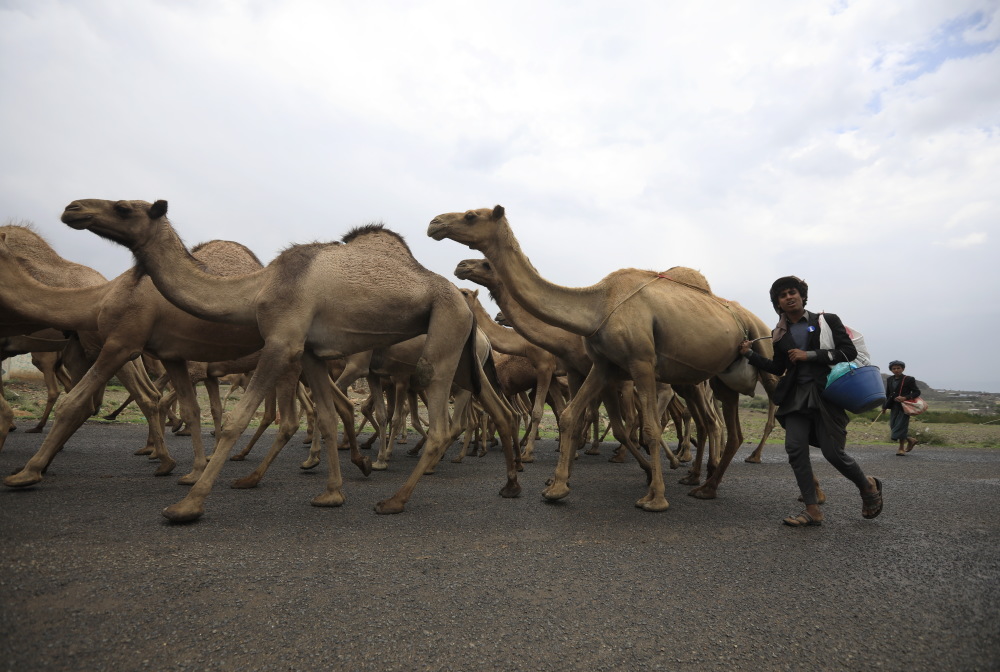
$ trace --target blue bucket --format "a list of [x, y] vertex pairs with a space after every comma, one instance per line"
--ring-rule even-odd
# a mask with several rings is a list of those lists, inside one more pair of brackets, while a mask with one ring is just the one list
[[879, 368], [873, 365], [850, 370], [824, 389], [823, 394], [824, 399], [853, 413], [861, 413], [881, 406], [885, 401], [885, 389]]

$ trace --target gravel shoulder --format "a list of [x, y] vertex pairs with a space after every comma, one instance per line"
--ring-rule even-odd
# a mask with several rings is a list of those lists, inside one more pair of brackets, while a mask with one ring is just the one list
[[[890, 670], [984, 670], [1000, 668], [1000, 450], [921, 446], [901, 459], [890, 446], [848, 446], [865, 470], [885, 482], [885, 512], [875, 521], [862, 520], [858, 492], [814, 451], [813, 464], [829, 498], [823, 527], [791, 530], [778, 521], [798, 509], [794, 480], [780, 447], [767, 448], [762, 465], [745, 464], [746, 445], [733, 463], [715, 501], [694, 500], [677, 481], [683, 472], [666, 471], [668, 510], [654, 515], [633, 507], [645, 488], [637, 465], [607, 463], [613, 444], [575, 462], [569, 498], [550, 504], [539, 495], [557, 460], [554, 441], [543, 441], [521, 476], [521, 498], [500, 499], [505, 472], [499, 450], [452, 465], [453, 447], [434, 475], [424, 477], [403, 514], [379, 517], [372, 506], [398, 488], [416, 462], [398, 446], [390, 470], [364, 477], [341, 455], [347, 503], [338, 509], [311, 508], [309, 500], [324, 489], [325, 465], [310, 473], [297, 468], [306, 452], [297, 434], [256, 490], [232, 490], [227, 485], [257, 466], [267, 444], [263, 441], [244, 463], [227, 463], [200, 522], [172, 526], [158, 512], [185, 494], [176, 481], [191, 461], [187, 438], [168, 436], [168, 445], [180, 464], [171, 478], [153, 478], [154, 465], [131, 452], [145, 442], [144, 426], [87, 424], [74, 436], [39, 485], [24, 490], [0, 489], [0, 670], [726, 670], [877, 669]], [[37, 448], [42, 437], [17, 431], [0, 454], [0, 473], [16, 471]]]

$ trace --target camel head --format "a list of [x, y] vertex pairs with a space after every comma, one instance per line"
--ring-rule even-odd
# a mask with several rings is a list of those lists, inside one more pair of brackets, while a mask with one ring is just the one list
[[473, 249], [483, 250], [494, 238], [500, 225], [507, 226], [504, 208], [498, 205], [493, 208], [484, 208], [439, 215], [430, 222], [428, 229], [428, 236], [439, 241], [445, 238], [450, 238]]
[[467, 280], [488, 287], [492, 283], [497, 282], [495, 271], [489, 261], [485, 259], [469, 259], [459, 262], [454, 273], [456, 277], [462, 280]]
[[126, 200], [112, 201], [100, 199], [85, 199], [74, 201], [66, 207], [60, 221], [77, 230], [87, 229], [99, 236], [107, 239], [131, 249], [141, 246], [151, 238], [155, 229], [165, 218], [167, 210], [167, 201], [159, 200], [152, 204], [138, 200]]

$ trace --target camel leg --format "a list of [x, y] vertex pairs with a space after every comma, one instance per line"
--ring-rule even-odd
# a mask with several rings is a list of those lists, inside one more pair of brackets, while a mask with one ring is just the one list
[[478, 427], [478, 419], [475, 410], [471, 404], [471, 392], [463, 405], [461, 411], [458, 410], [457, 401], [455, 416], [462, 418], [461, 424], [458, 428], [458, 433], [464, 434], [462, 446], [458, 455], [450, 461], [454, 463], [461, 463], [468, 453], [468, 449], [473, 440]]
[[13, 421], [14, 416], [12, 408], [6, 400], [4, 394], [2, 382], [0, 380], [0, 450], [1, 452], [7, 437], [10, 431], [15, 428]]
[[222, 412], [223, 406], [221, 398], [219, 380], [217, 376], [210, 375], [205, 378], [204, 383], [209, 401], [210, 412], [213, 420], [213, 426], [212, 437], [217, 436], [221, 430]]
[[231, 457], [230, 461], [240, 461], [244, 460], [259, 439], [267, 429], [275, 420], [278, 416], [276, 410], [276, 393], [273, 392], [265, 397], [264, 404], [264, 412], [257, 429], [246, 446]]
[[[602, 392], [603, 402], [608, 413], [612, 433], [615, 439], [624, 446], [636, 460], [645, 473], [648, 483], [652, 478], [652, 467], [647, 458], [632, 439], [630, 431], [625, 424], [623, 410], [619, 396], [613, 386], [607, 384]], [[619, 461], [612, 457], [609, 461]]]
[[466, 390], [459, 390], [454, 396], [453, 408], [454, 412], [449, 424], [450, 430], [450, 435], [446, 445], [450, 446], [458, 437], [464, 434], [462, 446], [458, 455], [450, 461], [454, 463], [460, 463], [468, 453], [468, 449], [474, 438], [477, 426], [477, 420], [472, 401], [472, 393]]
[[[233, 482], [231, 487], [238, 489], [249, 489], [257, 486], [271, 465], [298, 429], [298, 419], [295, 406], [295, 390], [301, 375], [301, 366], [295, 362], [279, 372], [274, 386], [267, 396], [276, 400], [280, 417], [277, 433], [266, 455], [259, 465], [250, 474]], [[309, 452], [319, 448], [322, 442], [316, 441]], [[330, 440], [335, 441], [335, 435]]]
[[529, 427], [526, 433], [527, 441], [521, 456], [522, 462], [533, 462], [533, 457], [535, 436], [538, 430], [544, 412], [544, 408], [552, 378], [552, 371], [544, 371], [537, 377], [534, 402], [531, 409]]
[[666, 510], [669, 505], [665, 497], [665, 489], [661, 464], [660, 439], [662, 435], [662, 428], [659, 423], [660, 416], [657, 405], [657, 387], [652, 362], [654, 358], [651, 354], [647, 359], [639, 359], [632, 362], [630, 374], [634, 382], [634, 388], [639, 400], [640, 410], [640, 440], [649, 453], [652, 472], [652, 477], [645, 496], [636, 501], [635, 505], [644, 510], [654, 512]]
[[[302, 351], [294, 346], [284, 346], [279, 338], [274, 343], [265, 343], [257, 369], [246, 391], [232, 412], [223, 422], [222, 430], [217, 440], [213, 458], [185, 497], [178, 502], [164, 509], [162, 514], [173, 522], [186, 522], [196, 520], [204, 514], [204, 503], [232, 449], [266, 395], [273, 389], [282, 372], [297, 366]], [[303, 338], [286, 342], [292, 343], [305, 342]]]
[[[46, 424], [52, 409], [60, 394], [60, 390], [56, 372], [57, 367], [61, 366], [58, 361], [58, 355], [54, 353], [32, 353], [32, 362], [43, 374], [43, 378], [47, 393], [46, 405], [40, 419], [35, 427], [25, 430], [28, 433], [40, 433]], [[41, 357], [37, 355], [48, 355]]]
[[[542, 493], [545, 499], [553, 501], [566, 497], [570, 492], [569, 481], [573, 459], [575, 455], [578, 435], [582, 428], [582, 422], [587, 409], [593, 400], [597, 399], [606, 386], [606, 376], [602, 368], [595, 363], [581, 386], [564, 411], [563, 415], [560, 419], [559, 458], [552, 478]], [[609, 408], [609, 416], [613, 414]]]
[[[179, 403], [179, 408], [182, 420], [189, 429], [192, 442], [193, 455], [192, 470], [177, 481], [180, 485], [191, 485], [198, 479], [207, 464], [201, 433], [200, 420], [200, 410], [193, 385], [187, 367], [186, 360], [161, 360], [170, 378], [175, 395]], [[161, 400], [160, 408], [163, 409], [164, 401]]]
[[[346, 400], [345, 393], [331, 382], [327, 363], [308, 351], [302, 356], [302, 371], [311, 390], [316, 412], [316, 420], [322, 442], [326, 444], [328, 464], [328, 475], [326, 491], [311, 500], [312, 506], [333, 507], [342, 505], [344, 501], [342, 490], [343, 481], [339, 461], [339, 452], [337, 446], [337, 417], [342, 411], [335, 400], [335, 396], [339, 395]], [[348, 422], [353, 423], [353, 411]]]
[[370, 375], [367, 379], [371, 393], [373, 417], [372, 422], [374, 432], [373, 437], [378, 439], [379, 449], [376, 460], [372, 465], [373, 470], [388, 470], [388, 456], [390, 449], [386, 436], [387, 414], [384, 392], [381, 381], [381, 377], [377, 375]]
[[690, 495], [700, 499], [714, 499], [717, 495], [717, 489], [728, 466], [736, 452], [742, 444], [743, 439], [739, 422], [738, 409], [739, 394], [721, 384], [712, 384], [715, 393], [722, 403], [723, 417], [725, 422], [727, 439], [725, 449], [718, 465], [703, 485], [690, 491]]
[[721, 439], [719, 433], [718, 418], [712, 407], [712, 400], [708, 395], [704, 384], [688, 385], [679, 387], [688, 402], [688, 408], [694, 420], [698, 435], [696, 443], [697, 450], [695, 458], [692, 462], [687, 475], [678, 482], [687, 485], [698, 485], [700, 480], [702, 460], [705, 453], [705, 448], [707, 443], [711, 455], [713, 443], [717, 447]]
[[423, 427], [419, 414], [419, 409], [417, 393], [410, 390], [407, 395], [407, 400], [410, 410], [410, 414], [412, 418], [412, 425], [415, 430], [421, 437], [416, 444], [407, 454], [417, 454], [426, 442], [427, 438], [427, 434]]
[[149, 396], [135, 373], [135, 369], [128, 360], [131, 348], [118, 347], [110, 342], [105, 345], [96, 361], [56, 410], [53, 425], [40, 447], [20, 471], [4, 479], [4, 484], [10, 487], [24, 487], [40, 482], [44, 472], [67, 441], [91, 414], [94, 391], [103, 387], [116, 371], [122, 384], [140, 399], [140, 405], [148, 420], [150, 436], [149, 441], [153, 441], [156, 455], [160, 455], [160, 464], [156, 472], [156, 476], [165, 476], [176, 466], [163, 444], [162, 433], [155, 400]]
[[760, 463], [764, 447], [775, 425], [775, 415], [777, 406], [773, 402], [769, 402], [768, 413], [767, 418], [760, 441], [757, 447], [745, 460], [745, 462], [752, 463]]

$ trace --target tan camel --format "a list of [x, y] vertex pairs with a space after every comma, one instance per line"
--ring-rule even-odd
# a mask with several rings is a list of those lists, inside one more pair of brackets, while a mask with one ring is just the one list
[[[375, 506], [379, 513], [401, 512], [424, 471], [443, 452], [449, 432], [447, 403], [452, 381], [462, 378], [463, 385], [478, 387], [483, 375], [470, 349], [474, 341], [473, 318], [460, 293], [450, 282], [420, 266], [401, 237], [377, 224], [353, 230], [338, 243], [292, 245], [261, 271], [244, 276], [224, 278], [205, 273], [184, 246], [166, 218], [167, 202], [87, 200], [71, 202], [61, 219], [75, 229], [86, 229], [130, 248], [163, 294], [184, 310], [204, 318], [257, 328], [264, 342], [261, 359], [247, 391], [225, 422], [215, 452], [226, 456], [276, 379], [292, 364], [300, 361], [313, 395], [320, 432], [327, 445], [329, 472], [326, 491], [311, 502], [319, 506], [337, 506], [343, 504], [342, 481], [336, 449], [336, 405], [344, 404], [353, 418], [353, 407], [337, 386], [330, 385], [325, 360], [386, 346], [426, 333], [427, 339], [417, 376], [426, 382], [430, 426], [428, 446], [411, 475], [396, 494]], [[164, 516], [173, 521], [195, 520], [204, 514], [204, 503], [224, 461], [213, 459], [185, 498], [164, 510]], [[500, 494], [510, 498], [520, 493], [512, 440], [508, 433], [505, 442], [507, 481]], [[482, 389], [497, 415], [510, 414], [495, 393], [490, 398], [485, 384]]]
[[[501, 326], [492, 320], [478, 299], [478, 290], [461, 289], [462, 293], [476, 318], [479, 326], [484, 332], [495, 350], [504, 354], [524, 358], [534, 371], [535, 400], [530, 411], [530, 426], [526, 428], [526, 441], [521, 456], [522, 462], [533, 462], [534, 444], [535, 436], [541, 421], [550, 388], [558, 367], [555, 355], [549, 351], [532, 343], [513, 329]], [[553, 409], [558, 418], [564, 408], [561, 397], [557, 395], [553, 399], [555, 405]], [[503, 391], [508, 395], [524, 390], [511, 388]], [[498, 362], [498, 375], [501, 368]]]
[[[647, 511], [663, 511], [670, 505], [665, 498], [658, 443], [661, 430], [656, 402], [656, 382], [695, 385], [727, 370], [736, 358], [739, 341], [769, 334], [752, 331], [754, 325], [739, 322], [729, 303], [699, 288], [673, 280], [666, 274], [634, 269], [618, 270], [589, 288], [567, 288], [545, 280], [524, 255], [509, 226], [502, 206], [439, 215], [430, 222], [427, 234], [436, 240], [449, 238], [482, 252], [495, 268], [500, 279], [516, 301], [537, 318], [584, 337], [594, 366], [564, 414], [566, 428], [579, 428], [586, 407], [612, 380], [632, 378], [642, 409], [642, 442], [652, 457], [652, 477], [647, 492], [635, 504]], [[714, 497], [718, 483], [741, 441], [738, 426], [738, 393], [721, 385], [715, 392], [723, 403], [728, 442], [721, 463], [707, 482], [694, 491], [695, 496]], [[568, 495], [573, 446], [568, 431], [560, 436], [560, 457], [552, 480], [542, 494], [551, 501]]]
[[[145, 351], [161, 360], [179, 394], [183, 420], [192, 430], [194, 458], [192, 471], [179, 482], [193, 483], [205, 468], [206, 460], [200, 434], [200, 413], [186, 367], [186, 360], [217, 361], [240, 358], [259, 350], [263, 342], [255, 328], [218, 324], [197, 318], [173, 306], [160, 295], [149, 278], [135, 268], [102, 285], [82, 288], [48, 287], [28, 276], [19, 265], [7, 258], [0, 260], [0, 284], [10, 290], [2, 299], [17, 311], [48, 322], [57, 329], [97, 330], [104, 342], [96, 361], [57, 409], [54, 425], [39, 449], [21, 471], [4, 479], [5, 486], [22, 487], [39, 482], [54, 456], [90, 414], [89, 400], [96, 389], [101, 388], [115, 373], [137, 400], [148, 420], [154, 459], [160, 460], [156, 475], [168, 475], [176, 464], [163, 443], [163, 427], [157, 405], [158, 396], [141, 366], [125, 366]], [[241, 273], [262, 266], [253, 254], [237, 242], [213, 241], [197, 248], [198, 263], [215, 273]], [[290, 425], [279, 431], [276, 441], [286, 441], [297, 428]], [[294, 387], [294, 376], [288, 383]]]
[[[30, 224], [7, 224], [0, 227], [0, 237], [4, 240], [11, 257], [27, 274], [40, 283], [56, 287], [83, 287], [101, 284], [107, 281], [100, 273], [86, 266], [71, 262], [58, 255]], [[51, 326], [47, 321], [40, 321], [13, 309], [2, 297], [9, 292], [9, 288], [0, 288], [0, 337], [22, 336]], [[72, 345], [65, 350], [64, 356], [71, 381], [76, 382], [88, 365], [86, 358], [89, 354], [80, 344], [80, 338], [89, 346], [94, 340], [94, 333], [71, 337]], [[12, 424], [13, 412], [0, 394], [0, 451]], [[92, 413], [99, 410], [104, 388], [96, 392], [90, 403]]]
[[[510, 295], [491, 263], [483, 258], [460, 261], [455, 270], [456, 277], [474, 282], [487, 288], [491, 297], [503, 311], [505, 317], [518, 332], [530, 342], [556, 355], [560, 368], [566, 371], [571, 394], [575, 394], [589, 373], [592, 363], [581, 337], [557, 326], [549, 324], [527, 311]], [[630, 450], [649, 477], [650, 466], [647, 460], [638, 452], [628, 436], [620, 403], [618, 385], [610, 385], [602, 391], [601, 399], [595, 398], [588, 408], [591, 418], [597, 418], [600, 401], [604, 402], [613, 434], [618, 441]], [[595, 437], [595, 441], [585, 453], [594, 455], [599, 454], [599, 442]], [[581, 431], [574, 445], [581, 445], [584, 439]], [[610, 461], [623, 462], [623, 455], [615, 455]]]

